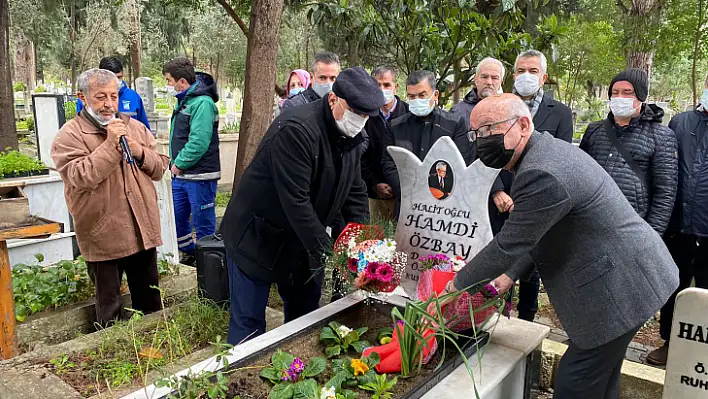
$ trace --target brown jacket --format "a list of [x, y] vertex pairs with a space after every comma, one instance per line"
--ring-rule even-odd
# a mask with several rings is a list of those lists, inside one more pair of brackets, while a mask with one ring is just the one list
[[154, 248], [162, 244], [156, 191], [152, 180], [159, 181], [169, 165], [169, 157], [155, 152], [156, 140], [143, 124], [121, 113], [120, 118], [126, 123], [128, 135], [144, 146], [144, 159], [141, 167], [137, 162], [131, 165], [125, 162], [120, 149], [106, 142], [106, 136], [81, 114], [77, 116], [62, 127], [53, 143], [51, 153], [57, 169], [65, 184], [65, 196], [68, 208], [74, 219], [76, 236], [83, 257], [88, 261], [96, 262], [126, 257], [146, 249]]

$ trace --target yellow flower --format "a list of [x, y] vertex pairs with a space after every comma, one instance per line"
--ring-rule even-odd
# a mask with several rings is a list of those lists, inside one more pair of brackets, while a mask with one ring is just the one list
[[80, 274], [79, 276], [78, 274], [74, 276], [74, 281], [79, 281], [80, 279]]
[[356, 376], [361, 375], [364, 375], [369, 369], [369, 368], [365, 363], [358, 359], [352, 359], [351, 363], [351, 367], [353, 368], [355, 377]]

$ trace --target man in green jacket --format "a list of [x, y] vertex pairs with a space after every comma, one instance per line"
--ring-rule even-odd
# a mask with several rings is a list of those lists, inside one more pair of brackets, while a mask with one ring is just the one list
[[171, 171], [173, 175], [172, 190], [179, 250], [184, 253], [183, 264], [194, 264], [195, 242], [192, 231], [196, 229], [198, 239], [216, 232], [215, 197], [220, 171], [218, 128], [219, 119], [218, 110], [215, 104], [219, 98], [213, 78], [205, 73], [195, 73], [194, 67], [187, 58], [177, 58], [166, 63], [163, 68], [163, 73], [167, 81], [168, 89], [178, 100], [173, 113], [171, 122], [170, 147]]

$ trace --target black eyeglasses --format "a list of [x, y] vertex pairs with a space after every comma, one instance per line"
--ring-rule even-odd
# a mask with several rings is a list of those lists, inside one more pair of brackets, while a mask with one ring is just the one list
[[469, 141], [474, 141], [478, 138], [483, 138], [491, 135], [493, 127], [514, 120], [516, 124], [516, 120], [520, 117], [513, 117], [506, 120], [501, 121], [490, 124], [484, 125], [476, 129], [472, 129], [467, 132], [467, 134]]

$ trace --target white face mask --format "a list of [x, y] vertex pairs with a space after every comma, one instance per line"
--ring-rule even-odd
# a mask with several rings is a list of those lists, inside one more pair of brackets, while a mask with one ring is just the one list
[[335, 119], [336, 124], [341, 133], [346, 137], [353, 138], [363, 130], [365, 125], [368, 120], [368, 116], [361, 116], [349, 110], [344, 108], [338, 100], [338, 105], [343, 109], [344, 113], [342, 119], [338, 120]]
[[103, 116], [95, 112], [94, 111], [91, 107], [87, 105], [86, 108], [87, 112], [97, 121], [102, 125], [105, 126], [111, 123], [115, 118], [114, 114], [109, 118]]
[[701, 100], [701, 104], [705, 107], [703, 108], [708, 108], [708, 89], [704, 89]]
[[167, 93], [173, 96], [177, 93], [175, 87], [173, 86], [168, 85], [167, 88]]
[[613, 115], [618, 117], [625, 118], [630, 117], [633, 115], [637, 108], [634, 107], [634, 98], [614, 97], [610, 99], [609, 105]]
[[328, 93], [332, 91], [332, 89], [333, 83], [314, 83], [312, 86], [313, 90], [322, 98], [326, 96]]
[[527, 72], [517, 76], [514, 83], [514, 86], [518, 94], [525, 97], [535, 94], [539, 91], [539, 86], [540, 80], [538, 76]]
[[120, 80], [122, 81], [120, 81], [118, 86], [119, 90], [125, 87], [125, 85], [124, 81]]
[[430, 103], [434, 96], [434, 93], [430, 98], [424, 99], [417, 99], [409, 101], [409, 108], [410, 112], [417, 116], [422, 117], [428, 116], [432, 111], [435, 105], [431, 106]]
[[385, 104], [388, 104], [393, 101], [395, 97], [394, 94], [393, 90], [382, 90], [383, 96], [384, 96]]

